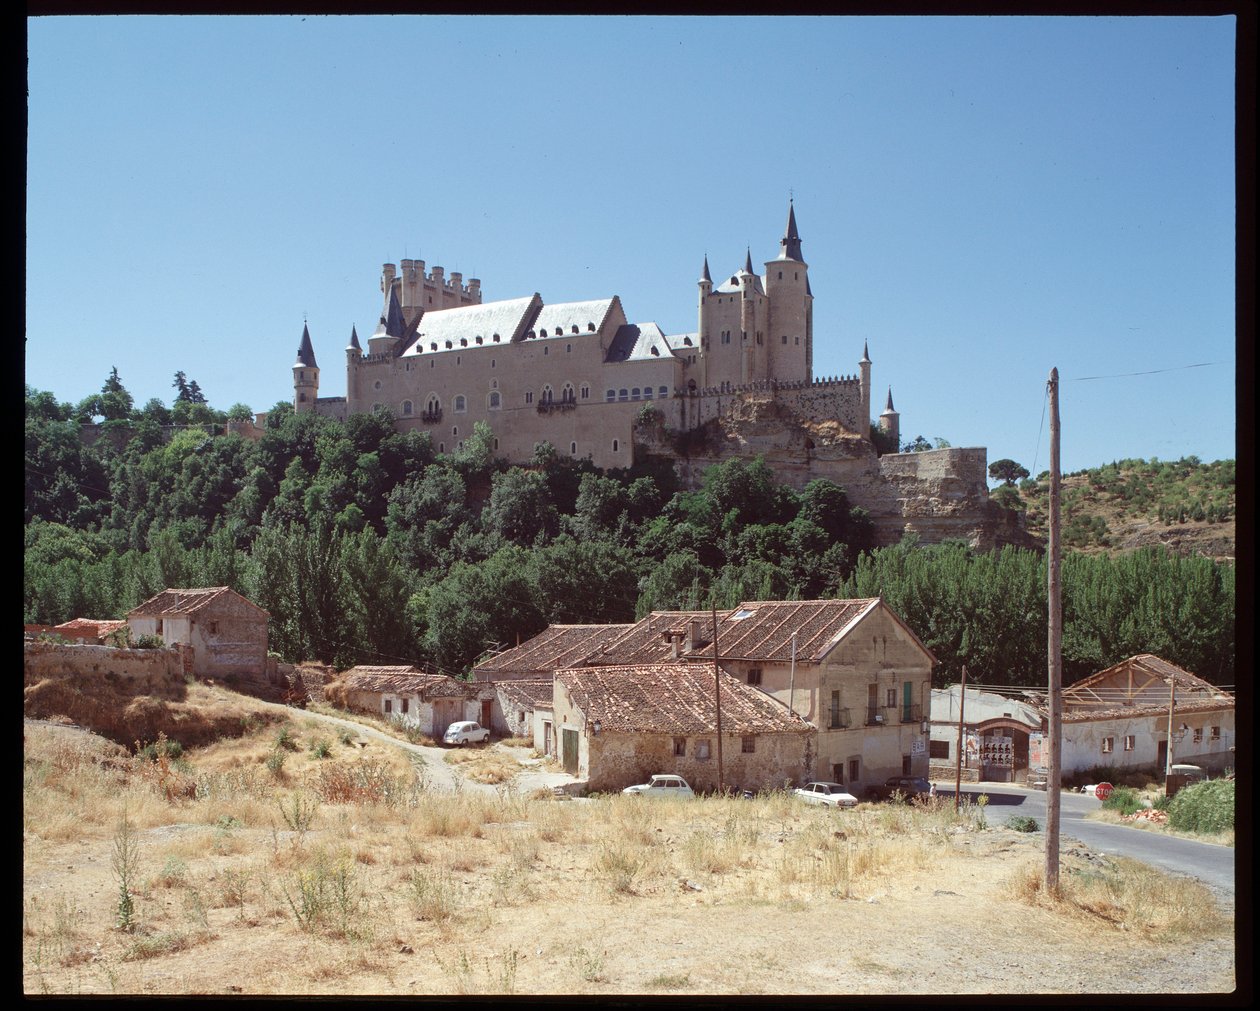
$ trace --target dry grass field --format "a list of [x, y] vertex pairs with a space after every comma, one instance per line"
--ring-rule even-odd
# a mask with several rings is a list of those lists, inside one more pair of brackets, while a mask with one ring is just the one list
[[1039, 837], [984, 826], [983, 810], [865, 804], [845, 813], [800, 806], [789, 796], [667, 803], [620, 797], [568, 800], [513, 792], [509, 759], [493, 750], [451, 754], [462, 787], [447, 793], [429, 789], [426, 771], [396, 747], [295, 714], [288, 722], [251, 724], [245, 735], [172, 756], [138, 757], [84, 730], [28, 722], [25, 729], [22, 947], [24, 991], [29, 994], [647, 994], [1222, 993], [1234, 986], [1233, 918], [1202, 886], [1131, 864], [1068, 851], [1061, 895], [1048, 897], [1039, 886]]

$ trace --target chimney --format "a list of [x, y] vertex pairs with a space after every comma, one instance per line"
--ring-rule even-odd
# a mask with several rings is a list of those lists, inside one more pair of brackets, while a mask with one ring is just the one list
[[700, 619], [692, 617], [687, 624], [685, 651], [689, 653], [693, 652], [698, 648], [701, 634], [700, 630], [701, 624]]

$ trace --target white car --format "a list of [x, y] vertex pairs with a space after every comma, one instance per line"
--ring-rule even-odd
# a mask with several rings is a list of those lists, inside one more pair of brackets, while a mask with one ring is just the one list
[[461, 745], [488, 741], [490, 734], [489, 729], [482, 727], [474, 721], [459, 721], [449, 725], [443, 737], [443, 743], [450, 745]]
[[692, 798], [696, 795], [687, 782], [681, 776], [660, 774], [651, 776], [648, 783], [630, 786], [621, 791], [626, 795], [651, 797], [656, 798]]
[[848, 808], [856, 806], [858, 802], [857, 798], [846, 791], [842, 785], [829, 782], [812, 782], [794, 790], [794, 795], [809, 803], [840, 808]]

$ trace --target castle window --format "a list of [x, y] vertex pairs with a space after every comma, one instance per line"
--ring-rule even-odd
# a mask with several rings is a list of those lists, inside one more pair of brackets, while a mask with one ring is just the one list
[[499, 448], [499, 440], [496, 438], [494, 438], [493, 443], [493, 447], [496, 452]]
[[788, 342], [788, 340], [787, 335], [782, 335], [781, 339], [781, 343], [785, 346]]
[[652, 399], [653, 395], [653, 391], [651, 387], [645, 387], [643, 390], [643, 399]]
[[375, 414], [380, 414], [383, 409], [383, 405], [378, 402], [373, 404], [372, 411]]
[[440, 442], [439, 445], [439, 453], [444, 453], [445, 451], [445, 447], [444, 442]]
[[496, 364], [496, 360], [492, 359], [491, 362], [491, 369], [495, 368]]
[[572, 324], [571, 329], [571, 333], [575, 334], [579, 333], [579, 329], [577, 324]]
[[460, 346], [463, 347], [467, 346], [468, 344], [467, 338], [460, 338]]
[[[566, 353], [571, 353], [572, 347], [571, 342], [570, 344], [566, 344]], [[574, 331], [576, 332], [576, 327], [574, 327]]]
[[544, 385], [540, 397], [540, 402], [544, 404], [548, 404], [552, 402], [553, 398], [553, 393], [552, 388], [548, 385]]
[[452, 341], [449, 340], [445, 341], [445, 345], [446, 349], [450, 349], [454, 346], [453, 345]]
[[780, 281], [783, 277], [782, 271], [778, 271], [778, 278]]
[[431, 342], [430, 347], [431, 351], [435, 351], [439, 348], [436, 342]]
[[570, 451], [571, 455], [576, 456], [576, 442], [571, 442]]
[[668, 396], [668, 386], [660, 386], [658, 391], [659, 397], [664, 398]]
[[606, 392], [606, 402], [614, 402], [616, 399], [616, 391], [612, 389], [608, 389]]
[[795, 345], [799, 346], [800, 342], [800, 338], [798, 335], [795, 339]]
[[761, 332], [756, 333], [756, 343], [761, 346], [763, 342], [763, 336]]
[[525, 401], [526, 405], [534, 403], [533, 402], [534, 395], [532, 391], [527, 391], [525, 394]]
[[301, 392], [299, 396], [299, 402], [305, 402], [307, 398], [305, 392]]
[[376, 390], [380, 390], [382, 386], [382, 381], [378, 380], [374, 382], [373, 387]]
[[619, 449], [619, 441], [615, 439], [612, 442], [612, 450], [615, 454]]
[[458, 435], [458, 427], [453, 425], [452, 429], [452, 433], [453, 437], [457, 437]]
[[692, 342], [690, 337], [684, 337], [684, 345], [691, 346]]
[[640, 388], [633, 388], [631, 392], [631, 400], [640, 400], [641, 392]]
[[583, 400], [589, 399], [590, 395], [590, 387], [585, 385], [581, 387], [580, 395]]
[[569, 403], [575, 402], [576, 398], [574, 389], [571, 383], [566, 383], [562, 389], [561, 398], [562, 402]]
[[650, 350], [652, 355], [659, 357], [660, 353], [658, 347], [652, 346]]
[[429, 414], [440, 414], [440, 401], [436, 394], [433, 394], [427, 399], [425, 411]]
[[459, 413], [462, 413], [466, 411], [466, 399], [464, 395], [456, 395], [454, 399], [454, 410]]
[[456, 360], [457, 364], [457, 365], [461, 364], [462, 358], [462, 356], [457, 356]]
[[475, 337], [475, 342], [478, 346], [483, 344], [483, 338], [480, 334]]
[[496, 342], [500, 342], [500, 336], [497, 332], [492, 335], [492, 341], [498, 343]]
[[618, 399], [621, 401], [625, 401], [629, 399], [629, 391], [625, 388], [620, 388], [618, 395]]
[[549, 353], [549, 348], [548, 346], [544, 346], [544, 355], [548, 355]]
[[588, 322], [588, 332], [594, 332], [596, 328], [594, 322]]
[[489, 393], [488, 406], [490, 410], [499, 410], [501, 406], [501, 395], [497, 390]]
[[409, 416], [413, 414], [413, 402], [409, 400], [405, 400], [402, 405], [402, 412], [404, 416]]

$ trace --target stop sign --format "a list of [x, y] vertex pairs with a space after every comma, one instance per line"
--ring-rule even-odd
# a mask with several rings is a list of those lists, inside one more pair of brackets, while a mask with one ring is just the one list
[[1108, 782], [1098, 783], [1095, 789], [1095, 797], [1099, 800], [1104, 802], [1113, 791], [1113, 786]]

